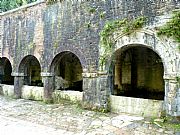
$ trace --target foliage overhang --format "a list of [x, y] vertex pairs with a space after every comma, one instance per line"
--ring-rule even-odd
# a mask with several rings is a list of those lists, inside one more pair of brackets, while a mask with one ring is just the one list
[[133, 20], [130, 20], [126, 18], [122, 20], [118, 20], [108, 21], [105, 25], [101, 32], [100, 33], [100, 44], [102, 51], [100, 58], [100, 65], [101, 67], [110, 55], [112, 52], [113, 47], [118, 39], [123, 36], [128, 35], [141, 28], [142, 28], [145, 23], [147, 19], [146, 17], [142, 16], [139, 17]]
[[158, 27], [157, 35], [160, 36], [164, 36], [162, 35], [173, 38], [175, 41], [179, 43], [179, 46], [178, 47], [180, 51], [180, 10], [178, 11], [174, 11], [173, 14], [172, 18], [163, 26], [159, 28]]

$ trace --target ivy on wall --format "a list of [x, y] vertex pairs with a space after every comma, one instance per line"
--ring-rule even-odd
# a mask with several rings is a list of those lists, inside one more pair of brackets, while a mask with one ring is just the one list
[[63, 0], [46, 0], [47, 5], [51, 5], [55, 3], [65, 1]]
[[168, 37], [172, 37], [173, 39], [179, 43], [179, 47], [178, 45], [179, 51], [180, 49], [180, 11], [176, 11], [169, 22], [168, 22], [163, 26], [158, 29], [157, 35], [159, 36], [164, 35]]
[[118, 39], [123, 36], [126, 35], [128, 35], [132, 33], [137, 30], [137, 29], [142, 28], [146, 21], [146, 17], [141, 16], [133, 20], [129, 20], [126, 18], [122, 20], [118, 20], [108, 21], [105, 25], [101, 32], [100, 33], [100, 42], [101, 48], [104, 48], [100, 51], [102, 51], [100, 58], [100, 65], [101, 67], [110, 55], [117, 40]]

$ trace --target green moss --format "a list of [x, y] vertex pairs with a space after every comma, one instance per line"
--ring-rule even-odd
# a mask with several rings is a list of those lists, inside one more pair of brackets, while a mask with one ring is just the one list
[[29, 49], [33, 49], [35, 45], [32, 41], [29, 45]]
[[47, 5], [51, 5], [58, 2], [58, 1], [61, 2], [65, 0], [46, 0]]
[[54, 46], [53, 46], [56, 50], [58, 47], [58, 42], [56, 40], [54, 43]]
[[178, 85], [180, 86], [180, 76], [176, 76], [176, 80]]
[[103, 49], [102, 55], [100, 57], [100, 65], [103, 65], [107, 58], [109, 58], [110, 55], [113, 50], [113, 46], [114, 46], [117, 40], [118, 39], [123, 36], [126, 35], [128, 35], [132, 33], [137, 30], [137, 29], [142, 28], [146, 21], [146, 17], [142, 17], [142, 16], [133, 20], [129, 20], [126, 18], [122, 20], [118, 20], [108, 21], [105, 25], [101, 32], [100, 31], [100, 35], [101, 41], [100, 39], [100, 44]]
[[30, 95], [28, 98], [30, 100], [35, 100], [35, 96], [31, 93], [33, 92], [31, 90]]
[[159, 127], [168, 129], [176, 131], [180, 131], [180, 124], [177, 118], [176, 117], [168, 116], [164, 116], [160, 118], [154, 118], [156, 117], [152, 118], [151, 117], [150, 123], [153, 124], [157, 125]]
[[52, 99], [45, 99], [44, 98], [43, 103], [48, 104], [53, 104], [54, 103]]
[[88, 28], [88, 30], [91, 26], [91, 22], [87, 22], [86, 24], [85, 22], [85, 28]]
[[94, 8], [90, 8], [89, 11], [89, 13], [94, 14], [96, 11], [96, 9]]
[[156, 124], [157, 126], [157, 124], [163, 128], [169, 129], [173, 130], [172, 129], [176, 131], [180, 131], [180, 124], [176, 123], [162, 122], [154, 122], [154, 124]]
[[101, 12], [99, 15], [101, 20], [105, 18], [105, 12]]
[[[162, 36], [164, 35], [168, 37], [172, 37], [174, 40], [180, 44], [180, 15], [180, 11], [175, 11], [174, 13], [173, 11], [173, 16], [170, 21], [169, 21], [163, 26], [157, 29], [158, 30], [157, 33], [158, 36]], [[178, 47], [179, 51], [180, 49], [180, 45]]]

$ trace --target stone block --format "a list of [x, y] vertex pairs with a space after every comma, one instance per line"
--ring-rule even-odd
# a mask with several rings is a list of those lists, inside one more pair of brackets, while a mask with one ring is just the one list
[[[152, 100], [148, 99], [132, 98], [130, 97], [116, 96], [111, 95], [110, 97], [110, 101], [111, 111], [117, 113], [128, 113], [137, 115], [142, 116], [149, 116], [158, 117], [161, 111], [162, 111], [162, 107], [163, 101]], [[124, 102], [121, 102], [122, 101]]]
[[3, 95], [11, 97], [14, 97], [14, 86], [12, 85], [3, 85], [5, 84], [2, 85]]
[[41, 100], [42, 102], [44, 95], [44, 88], [43, 87], [31, 86], [26, 86], [25, 84], [22, 88], [22, 98], [26, 99], [35, 100]]
[[83, 93], [78, 91], [67, 91], [55, 90], [57, 91], [53, 92], [53, 100], [56, 102], [60, 101], [62, 99], [69, 100], [75, 102], [81, 102], [82, 101]]

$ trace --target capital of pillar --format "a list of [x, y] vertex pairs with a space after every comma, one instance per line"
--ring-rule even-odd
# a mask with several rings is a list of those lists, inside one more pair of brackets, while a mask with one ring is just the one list
[[41, 72], [41, 76], [44, 77], [50, 77], [54, 76], [54, 74], [49, 72]]
[[108, 71], [99, 71], [95, 72], [83, 72], [82, 74], [83, 78], [94, 78], [106, 76], [110, 75], [106, 72]]
[[13, 73], [12, 71], [11, 76], [18, 77], [24, 77], [25, 76], [24, 73], [14, 72]]
[[178, 82], [178, 79], [176, 79], [180, 77], [180, 74], [165, 74], [163, 77], [165, 81], [168, 81], [176, 83]]

